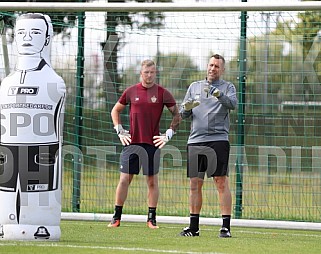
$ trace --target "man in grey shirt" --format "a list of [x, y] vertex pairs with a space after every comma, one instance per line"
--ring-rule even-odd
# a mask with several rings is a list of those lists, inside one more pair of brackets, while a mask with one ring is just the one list
[[217, 188], [221, 213], [223, 222], [220, 230], [219, 237], [231, 237], [230, 226], [232, 203], [232, 199], [229, 185], [228, 174], [229, 172], [228, 165], [230, 149], [229, 138], [229, 129], [230, 125], [229, 118], [229, 112], [237, 107], [237, 99], [235, 85], [220, 78], [225, 69], [225, 60], [221, 55], [215, 54], [209, 60], [206, 79], [194, 82], [189, 86], [180, 110], [181, 115], [183, 119], [191, 117], [192, 121], [191, 126], [191, 131], [188, 140], [187, 150], [188, 154], [187, 165], [187, 175], [190, 179], [190, 223], [189, 227], [184, 228], [180, 235], [183, 236], [199, 236], [199, 218], [202, 205], [202, 189], [205, 173], [209, 177], [213, 177], [214, 183]]

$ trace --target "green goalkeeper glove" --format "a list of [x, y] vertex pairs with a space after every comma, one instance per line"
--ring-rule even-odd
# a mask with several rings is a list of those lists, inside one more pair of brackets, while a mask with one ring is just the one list
[[223, 94], [219, 89], [214, 86], [211, 86], [209, 92], [209, 94], [217, 98], [221, 97]]
[[190, 98], [186, 100], [182, 105], [183, 109], [186, 111], [188, 111], [200, 105], [200, 101]]

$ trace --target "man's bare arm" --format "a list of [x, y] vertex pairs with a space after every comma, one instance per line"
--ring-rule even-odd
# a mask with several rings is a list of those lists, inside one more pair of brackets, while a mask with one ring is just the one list
[[168, 109], [171, 113], [173, 117], [172, 121], [170, 125], [170, 128], [173, 129], [173, 130], [175, 133], [178, 128], [182, 119], [181, 118], [180, 113], [179, 115], [179, 110], [177, 105], [175, 105], [173, 106], [168, 108]]

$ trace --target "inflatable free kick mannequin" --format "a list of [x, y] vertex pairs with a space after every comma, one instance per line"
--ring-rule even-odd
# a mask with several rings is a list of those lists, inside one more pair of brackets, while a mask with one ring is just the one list
[[50, 44], [53, 34], [52, 24], [49, 16], [38, 13], [29, 13], [18, 16], [15, 27], [15, 40], [17, 48], [17, 62], [15, 70], [2, 81], [0, 88], [1, 137], [0, 144], [0, 240], [59, 240], [61, 235], [60, 226], [61, 213], [62, 133], [64, 106], [66, 89], [64, 81], [52, 68], [50, 62]]

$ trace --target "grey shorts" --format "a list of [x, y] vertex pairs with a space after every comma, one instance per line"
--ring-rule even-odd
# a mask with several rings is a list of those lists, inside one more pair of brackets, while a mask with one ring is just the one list
[[228, 141], [211, 141], [213, 142], [208, 142], [192, 144], [188, 144], [187, 149], [188, 156], [187, 161], [187, 176], [191, 178], [198, 177], [204, 179], [205, 173], [206, 171], [207, 177], [222, 176], [228, 176], [229, 170], [228, 165], [230, 149], [230, 145]]
[[154, 175], [158, 174], [159, 170], [160, 162], [160, 149], [152, 145], [148, 144], [130, 144], [132, 145], [125, 146], [120, 156], [120, 171], [124, 173], [130, 174], [134, 174], [138, 175], [141, 167], [143, 170], [143, 175]]

